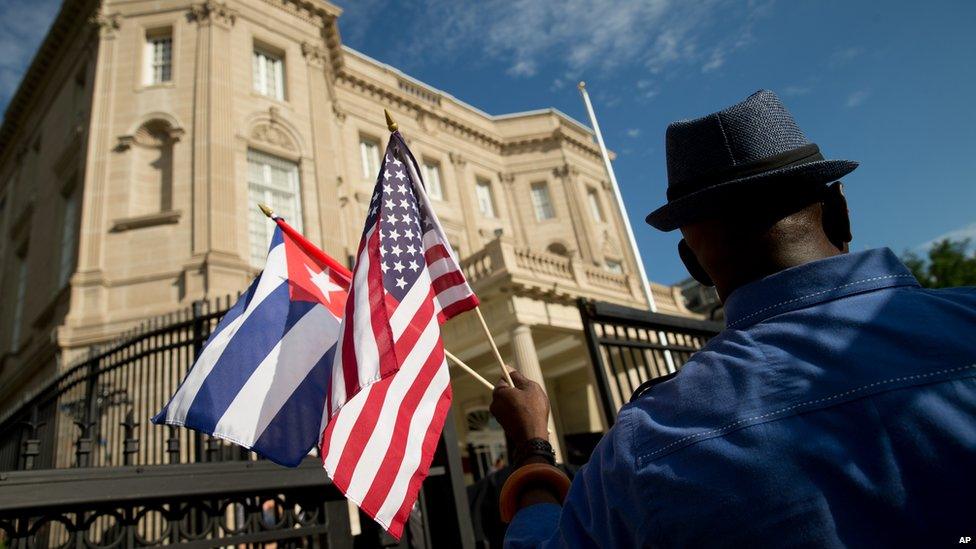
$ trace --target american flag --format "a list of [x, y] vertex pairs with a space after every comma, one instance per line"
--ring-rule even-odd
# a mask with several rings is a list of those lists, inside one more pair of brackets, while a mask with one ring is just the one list
[[466, 281], [425, 192], [416, 161], [399, 133], [392, 133], [371, 200], [353, 274], [332, 375], [328, 423], [322, 435], [322, 455], [324, 466], [335, 485], [351, 500], [398, 539], [429, 468], [452, 398], [439, 323], [477, 306], [478, 300]]

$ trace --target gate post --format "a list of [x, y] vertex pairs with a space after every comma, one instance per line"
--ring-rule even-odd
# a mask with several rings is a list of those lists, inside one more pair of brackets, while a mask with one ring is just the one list
[[614, 404], [607, 375], [606, 367], [600, 349], [599, 340], [594, 326], [595, 322], [590, 310], [590, 303], [584, 298], [579, 298], [577, 304], [583, 326], [586, 341], [594, 373], [602, 409], [605, 417], [607, 430], [611, 428], [615, 422], [617, 410]]
[[449, 408], [437, 450], [432, 465], [442, 465], [445, 469], [445, 473], [437, 476], [428, 476], [423, 485], [426, 520], [432, 547], [456, 547], [467, 549], [474, 549], [474, 536], [459, 450], [453, 409]]

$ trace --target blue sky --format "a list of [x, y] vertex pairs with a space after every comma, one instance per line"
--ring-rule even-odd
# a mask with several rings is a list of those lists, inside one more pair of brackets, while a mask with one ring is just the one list
[[[761, 87], [778, 91], [807, 134], [829, 157], [859, 160], [862, 166], [844, 180], [854, 222], [855, 250], [887, 245], [898, 251], [917, 249], [945, 234], [976, 237], [976, 37], [976, 3], [967, 0], [919, 2], [604, 0], [598, 2], [525, 0], [503, 1], [416, 0], [412, 1], [338, 1], [345, 10], [339, 25], [346, 44], [493, 114], [553, 106], [586, 123], [587, 118], [574, 83], [584, 78], [588, 83], [609, 147], [618, 153], [615, 168], [651, 279], [672, 283], [687, 276], [676, 255], [677, 233], [660, 233], [643, 224], [645, 214], [663, 202], [666, 176], [663, 148], [664, 131], [669, 121], [699, 116], [737, 102]], [[49, 0], [5, 0], [0, 7], [0, 104], [5, 106], [58, 4]]]

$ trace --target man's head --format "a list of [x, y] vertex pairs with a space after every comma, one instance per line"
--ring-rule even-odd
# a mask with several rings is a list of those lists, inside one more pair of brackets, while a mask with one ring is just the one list
[[667, 130], [668, 203], [647, 216], [648, 223], [665, 232], [680, 228], [685, 238], [678, 250], [693, 276], [704, 283], [713, 282], [723, 299], [741, 284], [788, 267], [846, 251], [850, 236], [850, 225], [839, 179], [856, 168], [857, 162], [824, 159], [817, 145], [807, 139], [775, 93], [762, 89], [740, 103], [702, 118], [671, 123]]
[[793, 266], [847, 252], [852, 237], [847, 205], [840, 182], [805, 189], [801, 193], [741, 200], [727, 206], [730, 211], [723, 214], [680, 226], [683, 238], [678, 245], [681, 259], [692, 276], [702, 284], [716, 287], [723, 301], [736, 288], [751, 281]]

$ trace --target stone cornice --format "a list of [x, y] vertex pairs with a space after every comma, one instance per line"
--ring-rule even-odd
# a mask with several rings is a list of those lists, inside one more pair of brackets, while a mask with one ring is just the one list
[[414, 91], [422, 88], [396, 75], [398, 86], [395, 88], [383, 82], [344, 69], [337, 72], [336, 82], [341, 86], [358, 93], [362, 93], [376, 98], [387, 104], [409, 111], [427, 127], [449, 133], [487, 148], [498, 154], [505, 156], [540, 150], [548, 150], [566, 145], [579, 152], [600, 160], [600, 153], [596, 144], [579, 138], [571, 131], [565, 130], [561, 120], [559, 126], [550, 131], [531, 135], [505, 138], [487, 133], [482, 129], [449, 114], [444, 111], [440, 97], [430, 92], [419, 94]]

